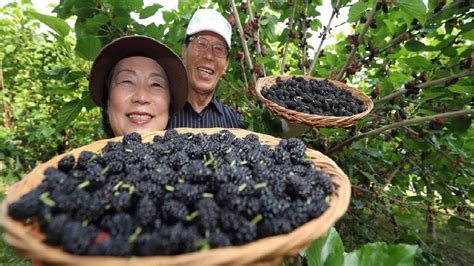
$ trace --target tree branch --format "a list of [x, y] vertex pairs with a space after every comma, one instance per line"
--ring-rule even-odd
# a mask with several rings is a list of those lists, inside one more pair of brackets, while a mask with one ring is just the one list
[[[406, 40], [404, 35], [409, 35], [414, 29], [412, 28], [408, 30], [407, 30], [391, 40], [389, 43], [382, 48], [378, 49], [375, 50], [379, 52], [380, 52], [388, 49], [400, 43], [404, 40]], [[431, 14], [427, 19], [425, 24], [429, 24], [432, 20], [439, 16], [448, 10], [449, 10], [460, 5], [464, 2], [463, 0], [459, 0], [457, 1], [450, 4], [450, 5], [443, 9], [439, 12], [435, 14]]]
[[247, 86], [247, 90], [249, 87], [249, 85], [247, 77], [245, 70], [245, 65], [243, 61], [241, 61], [242, 73], [243, 73], [244, 81]]
[[407, 39], [410, 34], [414, 29], [412, 28], [402, 33], [396, 37], [391, 40], [387, 45], [380, 49], [376, 49], [377, 52], [383, 51], [388, 49], [398, 44]]
[[427, 18], [426, 22], [427, 24], [432, 22], [435, 19], [441, 15], [448, 10], [459, 6], [465, 2], [464, 0], [458, 0], [450, 4], [441, 10], [440, 12], [432, 14]]
[[434, 115], [406, 120], [398, 122], [376, 129], [372, 130], [350, 138], [342, 142], [329, 150], [327, 154], [332, 154], [332, 153], [353, 142], [354, 141], [371, 136], [376, 135], [380, 133], [393, 128], [397, 128], [406, 126], [420, 123], [430, 121], [435, 118], [443, 118], [454, 117], [471, 114], [474, 114], [474, 109], [467, 110], [463, 110], [443, 113]]
[[236, 23], [238, 28], [238, 30], [246, 59], [252, 74], [252, 79], [254, 83], [255, 86], [256, 84], [256, 77], [253, 69], [254, 69], [251, 57], [250, 56], [244, 33], [240, 19], [239, 14], [236, 7], [235, 2], [234, 0], [229, 0], [229, 3], [232, 9], [232, 12], [235, 18]]
[[[406, 205], [411, 206], [423, 211], [428, 211], [427, 209], [420, 207], [415, 203], [408, 202], [396, 199], [386, 195], [381, 195], [384, 197], [389, 200], [397, 203], [401, 205]], [[473, 222], [463, 217], [439, 211], [435, 211], [437, 213], [451, 217], [453, 217], [473, 225]], [[352, 185], [352, 189], [355, 190], [355, 189], [374, 194], [376, 193], [373, 191], [360, 186]], [[376, 194], [377, 197], [380, 194]]]
[[[256, 37], [256, 46], [257, 56], [262, 56], [262, 52], [260, 40], [260, 34], [259, 36], [260, 31], [260, 27], [259, 27], [256, 32], [255, 39]], [[254, 20], [255, 18], [252, 9], [251, 5], [250, 0], [247, 0], [248, 6], [249, 15], [250, 17], [250, 21]], [[263, 76], [266, 76], [266, 70], [264, 65], [263, 64], [259, 64], [259, 65], [263, 72]], [[260, 25], [261, 16], [259, 16], [257, 24]]]
[[355, 52], [362, 41], [367, 31], [375, 16], [376, 12], [376, 5], [382, 1], [383, 0], [377, 0], [374, 5], [364, 26], [364, 27], [359, 35], [357, 42], [357, 45], [351, 45], [352, 48], [350, 53], [343, 68], [342, 69], [336, 77], [336, 80], [341, 81], [350, 63]]
[[252, 7], [250, 1], [251, 0], [247, 0], [247, 6], [249, 14], [250, 19], [252, 20], [254, 16], [253, 14]]
[[297, 5], [297, 0], [293, 1], [293, 9], [291, 17], [289, 19], [289, 26], [288, 24], [289, 31], [286, 39], [285, 46], [283, 52], [282, 62], [281, 63], [280, 74], [283, 75], [284, 73], [285, 68], [286, 60], [288, 49], [290, 38], [290, 36], [289, 36], [293, 28], [294, 19]]
[[304, 5], [303, 12], [305, 20], [302, 21], [303, 26], [302, 27], [303, 38], [302, 39], [302, 52], [303, 52], [301, 61], [302, 65], [303, 73], [306, 73], [306, 64], [307, 56], [306, 58], [307, 52], [307, 41], [306, 36], [307, 28], [306, 24], [308, 4], [308, 1], [304, 1]]
[[467, 76], [473, 76], [474, 74], [474, 70], [467, 70], [465, 71], [464, 71], [449, 77], [446, 77], [435, 80], [429, 81], [416, 85], [416, 88], [420, 88], [421, 89], [444, 83], [449, 80], [453, 79], [454, 78], [459, 78]]
[[461, 35], [462, 31], [459, 31], [447, 45], [442, 48], [438, 55], [435, 58], [431, 59], [435, 62], [442, 56], [445, 51], [446, 48], [451, 48], [453, 44], [455, 44], [456, 41], [459, 36]]
[[402, 161], [398, 163], [395, 169], [389, 174], [385, 183], [382, 187], [383, 188], [379, 189], [377, 194], [379, 194], [383, 192], [388, 185], [390, 185], [393, 179], [398, 173], [402, 167], [403, 165], [403, 158]]
[[[435, 80], [429, 81], [416, 85], [415, 84], [415, 88], [421, 89], [429, 87], [440, 84], [444, 84], [447, 81], [455, 78], [459, 78], [467, 76], [473, 76], [474, 74], [474, 70], [466, 70], [452, 76], [442, 78]], [[405, 94], [408, 90], [406, 89], [402, 89], [395, 92], [384, 97], [374, 101], [374, 105], [382, 102], [389, 101], [400, 96]]]
[[308, 72], [308, 73], [310, 76], [314, 68], [316, 62], [320, 55], [321, 49], [322, 51], [322, 46], [330, 29], [333, 19], [337, 13], [336, 10], [339, 5], [340, 0], [337, 0], [335, 7], [336, 6], [335, 8], [334, 8], [328, 23], [321, 37], [321, 41], [316, 52], [315, 52], [311, 66]]

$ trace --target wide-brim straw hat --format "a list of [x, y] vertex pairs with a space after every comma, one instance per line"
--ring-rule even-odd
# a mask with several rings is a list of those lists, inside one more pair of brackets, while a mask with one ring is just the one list
[[170, 85], [170, 91], [172, 96], [171, 111], [174, 113], [179, 112], [183, 107], [187, 100], [188, 81], [186, 69], [182, 61], [170, 48], [158, 41], [152, 38], [145, 36], [136, 35], [132, 36], [127, 36], [116, 39], [107, 45], [102, 49], [94, 60], [89, 79], [89, 91], [92, 98], [97, 105], [102, 106], [103, 102], [103, 95], [105, 83], [111, 69], [123, 58], [134, 56], [142, 56], [150, 58], [158, 62], [165, 71]]

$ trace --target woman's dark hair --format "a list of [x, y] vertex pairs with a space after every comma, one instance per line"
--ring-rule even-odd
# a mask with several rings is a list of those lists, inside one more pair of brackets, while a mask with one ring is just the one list
[[115, 67], [116, 66], [112, 67], [107, 76], [107, 79], [105, 85], [103, 89], [103, 93], [101, 109], [102, 119], [102, 125], [104, 132], [108, 138], [110, 138], [115, 137], [109, 121], [107, 108], [108, 106], [109, 94], [109, 90], [112, 80], [115, 68]]
[[[115, 64], [110, 70], [107, 76], [107, 79], [105, 85], [103, 89], [103, 94], [101, 107], [102, 123], [103, 130], [106, 135], [107, 138], [111, 138], [115, 137], [115, 136], [111, 127], [108, 115], [108, 108], [109, 96], [110, 88], [114, 73], [115, 69]], [[172, 94], [169, 90], [170, 100], [169, 111], [170, 117], [173, 113], [172, 114], [173, 93]], [[171, 90], [171, 81], [168, 81], [168, 86]], [[165, 72], [166, 74], [166, 69]]]

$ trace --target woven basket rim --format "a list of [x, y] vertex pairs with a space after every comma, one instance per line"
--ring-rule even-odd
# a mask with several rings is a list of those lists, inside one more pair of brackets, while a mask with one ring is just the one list
[[[103, 139], [54, 157], [48, 161], [39, 165], [21, 180], [9, 188], [7, 194], [0, 207], [0, 224], [5, 230], [5, 240], [28, 258], [61, 265], [98, 265], [102, 266], [111, 265], [188, 265], [245, 264], [267, 262], [278, 262], [284, 258], [295, 256], [300, 250], [325, 233], [345, 212], [349, 206], [350, 196], [350, 182], [346, 174], [330, 158], [315, 150], [307, 149], [306, 154], [310, 156], [318, 170], [323, 170], [330, 176], [335, 188], [329, 203], [329, 207], [321, 216], [306, 223], [295, 229], [290, 233], [263, 238], [240, 246], [236, 246], [212, 249], [205, 252], [195, 252], [172, 256], [133, 257], [129, 258], [100, 256], [101, 257], [79, 256], [66, 253], [59, 248], [48, 246], [42, 242], [38, 236], [32, 232], [31, 226], [26, 226], [8, 216], [7, 211], [8, 205], [38, 185], [44, 177], [43, 172], [49, 166], [56, 165], [60, 158], [66, 155], [71, 154], [77, 157], [82, 150], [99, 151], [108, 141], [121, 141], [121, 136], [110, 139]], [[248, 134], [256, 134], [262, 144], [279, 142], [280, 138], [240, 129], [226, 129], [241, 138]], [[196, 129], [186, 128], [179, 128], [177, 133], [184, 133], [189, 132], [195, 134], [199, 133], [212, 134], [220, 131], [225, 128]], [[142, 134], [143, 142], [150, 141], [156, 135], [163, 135], [165, 131], [160, 131], [152, 133]]]
[[[337, 80], [328, 79], [306, 75], [273, 75], [260, 78], [257, 81], [256, 87], [255, 91], [260, 102], [270, 111], [276, 115], [290, 122], [302, 124], [312, 127], [325, 127], [329, 128], [346, 127], [353, 125], [356, 122], [368, 115], [374, 107], [372, 100], [362, 92], [355, 88]], [[326, 116], [310, 114], [291, 110], [277, 104], [272, 101], [267, 99], [261, 94], [261, 90], [265, 87], [268, 87], [276, 83], [278, 76], [283, 80], [287, 80], [293, 77], [302, 77], [307, 80], [311, 79], [320, 81], [322, 80], [326, 80], [341, 89], [350, 91], [354, 97], [362, 101], [365, 107], [365, 111], [351, 116]]]

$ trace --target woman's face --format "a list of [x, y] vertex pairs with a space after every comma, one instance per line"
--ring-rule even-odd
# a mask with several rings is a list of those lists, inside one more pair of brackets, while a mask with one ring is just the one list
[[119, 136], [133, 132], [146, 133], [165, 129], [168, 121], [170, 100], [169, 83], [164, 70], [155, 60], [146, 57], [136, 56], [121, 59], [115, 66], [109, 89], [109, 100], [107, 108], [109, 121], [115, 136]]

